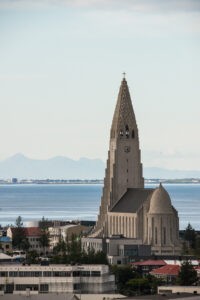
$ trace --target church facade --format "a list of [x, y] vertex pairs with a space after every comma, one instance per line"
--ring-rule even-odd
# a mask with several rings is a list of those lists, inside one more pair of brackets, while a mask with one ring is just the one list
[[[98, 218], [96, 225], [89, 237], [83, 240], [85, 247], [93, 245], [95, 240], [101, 241], [101, 239], [113, 239], [115, 236], [115, 243], [116, 247], [120, 246], [122, 237], [124, 242], [137, 241], [141, 245], [151, 246], [151, 253], [155, 255], [180, 255], [179, 234], [179, 221], [176, 209], [172, 206], [170, 196], [161, 184], [156, 188], [144, 188], [144, 182], [139, 143], [139, 137], [137, 124], [126, 79], [122, 79], [110, 132], [110, 142], [103, 189]], [[116, 241], [118, 236], [120, 236], [118, 245]]]

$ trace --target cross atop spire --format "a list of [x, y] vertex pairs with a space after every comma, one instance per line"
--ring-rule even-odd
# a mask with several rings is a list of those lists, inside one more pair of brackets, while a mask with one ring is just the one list
[[123, 75], [123, 79], [125, 79], [126, 75], [126, 73], [124, 72], [121, 74]]

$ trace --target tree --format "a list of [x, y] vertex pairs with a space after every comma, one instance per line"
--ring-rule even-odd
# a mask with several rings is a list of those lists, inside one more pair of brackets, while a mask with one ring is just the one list
[[15, 227], [13, 229], [13, 234], [12, 243], [14, 248], [18, 248], [19, 250], [21, 249], [27, 251], [29, 249], [30, 245], [28, 239], [26, 238], [25, 229], [24, 229], [22, 220], [21, 216], [18, 216], [16, 220]]
[[48, 247], [50, 242], [50, 240], [48, 228], [48, 220], [44, 218], [44, 215], [42, 219], [39, 223], [39, 226], [41, 231], [40, 240], [39, 239], [41, 246], [42, 246], [44, 250], [44, 254], [46, 255], [46, 247]]
[[181, 285], [185, 286], [189, 286], [197, 282], [198, 279], [197, 275], [197, 271], [193, 268], [192, 264], [188, 261], [186, 261], [182, 263], [181, 268], [178, 275], [178, 283]]
[[82, 260], [81, 258], [82, 263], [87, 264], [108, 264], [107, 256], [106, 255], [103, 251], [99, 251], [95, 252], [96, 251], [92, 248], [88, 248], [87, 252], [86, 252], [82, 250]]
[[16, 220], [16, 224], [15, 222], [17, 228], [22, 228], [23, 226], [22, 217], [20, 216], [18, 216]]
[[126, 284], [126, 285], [129, 289], [129, 294], [135, 295], [134, 294], [140, 295], [141, 294], [149, 294], [151, 290], [151, 286], [149, 280], [146, 278], [133, 278], [135, 279], [130, 279]]
[[82, 259], [82, 255], [81, 240], [77, 235], [73, 234], [72, 233], [71, 240], [66, 239], [68, 240], [66, 242], [67, 250], [67, 254], [70, 261], [71, 262], [76, 263], [80, 263]]
[[60, 238], [58, 243], [57, 244], [53, 249], [53, 253], [57, 255], [61, 255], [61, 256], [65, 255], [67, 250], [67, 246], [66, 242], [62, 239]]
[[118, 291], [123, 293], [126, 294], [127, 294], [126, 292], [127, 288], [126, 283], [131, 279], [137, 278], [139, 277], [138, 273], [135, 272], [131, 267], [132, 266], [118, 266], [116, 265], [111, 267], [111, 270], [115, 276], [116, 283], [117, 285]]
[[184, 237], [185, 240], [189, 242], [190, 247], [193, 249], [195, 248], [196, 238], [196, 233], [194, 229], [193, 228], [189, 222], [188, 225], [185, 230]]
[[195, 250], [195, 254], [199, 259], [200, 257], [200, 236], [198, 236], [196, 237]]
[[33, 264], [38, 263], [39, 259], [39, 257], [38, 253], [34, 250], [30, 251], [29, 251], [27, 255], [27, 263], [29, 264]]

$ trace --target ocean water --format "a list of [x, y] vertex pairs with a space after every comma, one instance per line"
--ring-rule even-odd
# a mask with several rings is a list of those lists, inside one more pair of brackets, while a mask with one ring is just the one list
[[[20, 215], [22, 218], [24, 223], [40, 220], [43, 216], [48, 219], [71, 220], [96, 220], [98, 213], [101, 198], [102, 188], [102, 184], [93, 184], [55, 185], [51, 184], [43, 185], [22, 185], [0, 185], [0, 225], [14, 224], [16, 219]], [[185, 228], [189, 222], [196, 230], [200, 230], [200, 185], [196, 184], [165, 184], [164, 186], [170, 195], [174, 206], [177, 210], [179, 215], [180, 230]], [[154, 187], [157, 185], [149, 184], [145, 187]]]

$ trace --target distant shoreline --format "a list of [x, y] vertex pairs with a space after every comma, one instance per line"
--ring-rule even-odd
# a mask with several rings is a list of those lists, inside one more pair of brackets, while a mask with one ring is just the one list
[[[13, 185], [28, 184], [26, 185], [35, 184], [41, 184], [39, 185], [46, 184], [73, 184], [103, 184], [104, 181], [100, 179], [83, 180], [75, 179], [66, 180], [64, 179], [22, 179], [22, 180], [15, 178], [10, 179], [12, 180], [5, 180], [1, 179], [0, 181], [0, 185]], [[145, 184], [157, 184], [161, 183], [166, 184], [200, 184], [200, 178], [187, 178], [183, 179], [145, 179]]]

